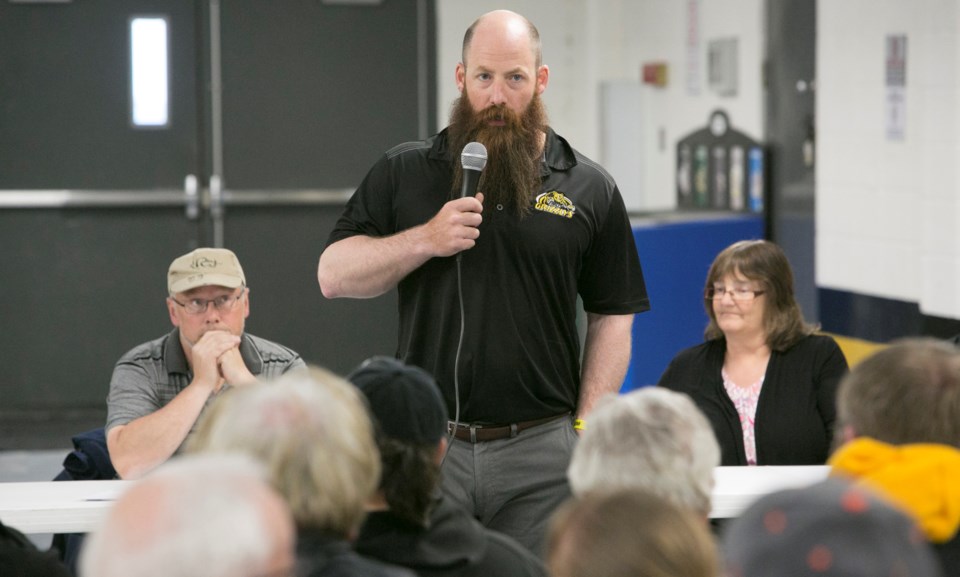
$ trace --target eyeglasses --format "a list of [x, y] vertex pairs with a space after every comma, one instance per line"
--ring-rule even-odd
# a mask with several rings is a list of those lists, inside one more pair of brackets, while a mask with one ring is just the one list
[[766, 292], [762, 290], [754, 290], [745, 288], [707, 287], [704, 295], [706, 300], [721, 300], [725, 294], [730, 294], [733, 300], [738, 301], [750, 301]]
[[185, 309], [186, 312], [191, 315], [200, 315], [207, 311], [208, 305], [213, 304], [217, 311], [222, 312], [228, 312], [232, 310], [236, 304], [245, 293], [246, 289], [245, 286], [237, 295], [222, 295], [212, 299], [192, 299], [183, 304], [171, 296], [171, 300]]

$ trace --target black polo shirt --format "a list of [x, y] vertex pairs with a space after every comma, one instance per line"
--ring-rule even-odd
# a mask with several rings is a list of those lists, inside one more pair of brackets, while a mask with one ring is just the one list
[[[612, 178], [601, 167], [574, 150], [563, 138], [549, 129], [542, 166], [542, 187], [531, 211], [522, 218], [513, 211], [485, 203], [477, 246], [462, 253], [462, 279], [466, 326], [459, 367], [460, 421], [501, 425], [575, 411], [580, 383], [580, 344], [576, 323], [578, 293], [587, 312], [603, 314], [627, 314], [649, 310], [649, 302], [632, 232], [621, 195]], [[380, 158], [353, 195], [328, 240], [328, 245], [353, 235], [386, 236], [427, 222], [451, 198], [453, 153], [447, 151], [445, 131], [426, 140], [398, 145]], [[454, 367], [461, 322], [455, 257], [431, 259], [398, 283], [400, 324], [397, 357], [425, 369], [436, 377], [453, 417], [454, 405]]]

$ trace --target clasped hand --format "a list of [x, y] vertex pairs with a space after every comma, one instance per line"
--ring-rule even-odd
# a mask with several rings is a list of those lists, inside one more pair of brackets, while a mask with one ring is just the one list
[[244, 363], [239, 351], [241, 337], [222, 330], [215, 330], [206, 332], [192, 347], [192, 361], [195, 381], [202, 382], [211, 388], [211, 392], [218, 392], [225, 382], [235, 386], [246, 384], [256, 380]]

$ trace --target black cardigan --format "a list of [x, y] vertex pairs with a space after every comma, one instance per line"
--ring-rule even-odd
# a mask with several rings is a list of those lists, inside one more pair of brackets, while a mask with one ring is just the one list
[[[811, 334], [783, 352], [772, 352], [766, 371], [755, 416], [755, 434], [758, 465], [795, 465], [824, 464], [829, 455], [834, 431], [836, 391], [839, 380], [846, 374], [848, 367], [843, 353], [832, 337]], [[721, 465], [747, 465], [741, 426], [736, 408], [724, 389], [721, 374], [725, 353], [725, 340], [721, 338], [681, 351], [671, 362], [657, 385], [689, 395], [710, 421], [721, 449]]]

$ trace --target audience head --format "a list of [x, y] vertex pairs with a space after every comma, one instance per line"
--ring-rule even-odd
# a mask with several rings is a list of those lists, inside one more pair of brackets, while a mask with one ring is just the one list
[[180, 329], [181, 338], [191, 345], [196, 342], [209, 330], [225, 330], [237, 335], [243, 333], [246, 319], [249, 315], [249, 295], [243, 270], [236, 255], [232, 251], [221, 248], [199, 248], [175, 259], [168, 268], [167, 280], [168, 297], [166, 302], [171, 323]]
[[837, 439], [864, 436], [893, 445], [920, 443], [935, 443], [960, 448], [960, 350], [951, 344], [930, 338], [912, 338], [898, 341], [866, 358], [852, 369], [839, 386], [837, 404], [839, 432]]
[[504, 26], [503, 21], [515, 30], [522, 30], [527, 37], [529, 45], [534, 61], [535, 67], [539, 68], [542, 63], [542, 49], [539, 31], [528, 19], [516, 13], [505, 10], [496, 10], [483, 15], [471, 24], [464, 34], [462, 45], [461, 64], [468, 65], [468, 54], [473, 43], [473, 39], [478, 27], [495, 22], [500, 26]]
[[[773, 350], [784, 350], [806, 335], [812, 332], [813, 328], [805, 323], [800, 307], [795, 298], [793, 273], [787, 257], [778, 245], [765, 240], [745, 240], [733, 244], [719, 253], [710, 267], [705, 284], [705, 292], [711, 291], [715, 285], [723, 285], [726, 277], [755, 284], [757, 290], [763, 291], [762, 295], [757, 295], [755, 304], [763, 305], [763, 327], [767, 337], [767, 343]], [[704, 336], [709, 340], [725, 336], [717, 321], [714, 302], [708, 298], [705, 302], [705, 307], [710, 320]]]
[[113, 504], [100, 528], [87, 539], [80, 560], [80, 574], [87, 577], [244, 577], [293, 575], [295, 536], [294, 525], [287, 505], [270, 487], [260, 466], [248, 458], [224, 455], [184, 457], [172, 460], [132, 486]]
[[349, 383], [327, 371], [314, 367], [310, 371], [284, 375], [263, 385], [234, 389], [219, 399], [202, 420], [190, 447], [195, 452], [242, 452], [250, 455], [264, 464], [273, 485], [286, 500], [293, 513], [298, 529], [316, 530], [343, 538], [350, 537], [363, 520], [365, 504], [375, 491], [379, 480], [380, 464], [371, 424], [362, 398]]
[[507, 10], [494, 10], [483, 15], [467, 29], [463, 42], [462, 59], [456, 66], [455, 79], [460, 96], [453, 103], [446, 132], [447, 146], [453, 166], [452, 194], [460, 190], [464, 177], [459, 155], [468, 143], [477, 142], [484, 145], [487, 151], [487, 160], [479, 184], [487, 202], [515, 210], [519, 214], [524, 214], [536, 195], [540, 193], [540, 159], [543, 155], [544, 136], [548, 129], [548, 119], [541, 95], [549, 83], [549, 67], [542, 64], [540, 38], [536, 28], [523, 16]]
[[612, 395], [603, 399], [591, 414], [589, 424], [575, 448], [568, 470], [568, 475], [573, 493], [581, 495], [590, 491], [623, 488], [640, 488], [666, 499], [705, 518], [710, 512], [714, 468], [720, 464], [720, 450], [711, 426], [705, 417], [688, 396], [658, 387], [646, 387], [621, 395]]
[[923, 535], [912, 520], [863, 488], [856, 487], [838, 479], [831, 479], [810, 487], [777, 491], [760, 498], [728, 526], [723, 536], [723, 550], [729, 577], [778, 577], [786, 575], [820, 577], [870, 577], [885, 576], [936, 577], [940, 575], [939, 566]]
[[718, 574], [717, 555], [713, 539], [706, 524], [695, 515], [672, 504], [658, 496], [639, 490], [621, 490], [610, 492], [595, 492], [569, 501], [556, 512], [551, 520], [546, 551], [547, 564], [552, 577], [714, 577]]
[[169, 266], [167, 278], [169, 295], [184, 293], [197, 288], [207, 286], [219, 286], [234, 289], [246, 286], [245, 275], [237, 257], [232, 251], [222, 248], [199, 248], [178, 257]]
[[437, 384], [431, 375], [422, 369], [388, 357], [374, 357], [364, 362], [348, 376], [366, 398], [377, 430], [377, 441], [383, 468], [380, 489], [393, 514], [425, 527], [433, 495], [439, 483], [439, 460], [446, 445], [444, 439], [447, 423], [447, 411]]

